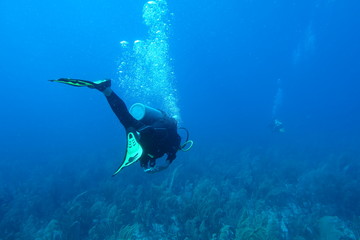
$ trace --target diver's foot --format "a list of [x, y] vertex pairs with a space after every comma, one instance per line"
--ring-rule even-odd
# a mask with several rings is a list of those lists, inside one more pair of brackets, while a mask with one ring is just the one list
[[102, 92], [106, 90], [106, 89], [111, 87], [111, 79], [107, 79], [103, 80], [99, 80], [92, 83], [94, 84], [92, 86], [88, 86], [89, 88], [93, 88], [98, 90]]

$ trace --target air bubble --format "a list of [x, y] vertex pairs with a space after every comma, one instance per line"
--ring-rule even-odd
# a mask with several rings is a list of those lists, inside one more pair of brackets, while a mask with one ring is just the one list
[[127, 47], [129, 43], [126, 41], [121, 41], [120, 44], [122, 48], [123, 46], [123, 48]]
[[[173, 85], [175, 75], [171, 64], [173, 60], [169, 58], [169, 19], [173, 14], [168, 11], [166, 0], [153, 0], [147, 2], [143, 8], [143, 18], [144, 22], [148, 28], [148, 38], [144, 40], [135, 40], [132, 48], [126, 48], [126, 52], [123, 53], [123, 59], [127, 64], [119, 63], [119, 77], [120, 81], [119, 85], [125, 88], [126, 94], [137, 99], [137, 100], [160, 108], [179, 119], [179, 109], [177, 106], [176, 90]], [[124, 45], [128, 46], [128, 42]]]

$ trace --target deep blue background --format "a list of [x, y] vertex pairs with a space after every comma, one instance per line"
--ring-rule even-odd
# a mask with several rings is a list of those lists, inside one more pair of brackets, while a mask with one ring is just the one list
[[[176, 80], [183, 123], [188, 127], [200, 150], [215, 145], [236, 148], [281, 144], [302, 149], [320, 148], [338, 152], [351, 148], [359, 148], [360, 70], [360, 21], [358, 15], [360, 4], [357, 0], [339, 1], [280, 0], [276, 1], [194, 0], [169, 1], [169, 10], [175, 14], [170, 44], [176, 76]], [[71, 156], [84, 152], [93, 152], [98, 155], [111, 151], [120, 158], [124, 150], [123, 130], [101, 94], [85, 89], [79, 89], [47, 82], [50, 78], [70, 77], [94, 80], [104, 78], [116, 78], [117, 62], [121, 56], [120, 40], [146, 39], [146, 28], [142, 22], [142, 8], [145, 1], [135, 0], [91, 0], [33, 1], [21, 0], [16, 2], [0, 1], [0, 41], [1, 51], [0, 60], [1, 86], [0, 151], [3, 181], [11, 176], [17, 177], [26, 169], [32, 171], [39, 165], [50, 162], [49, 169]], [[282, 81], [283, 103], [279, 108], [279, 118], [285, 122], [286, 133], [280, 136], [272, 134], [267, 126], [270, 122], [278, 78]], [[308, 51], [303, 48], [298, 62], [294, 65], [293, 56], [298, 46], [305, 46], [309, 29], [315, 40], [312, 48]], [[16, 172], [7, 171], [15, 165], [19, 166]], [[86, 159], [79, 159], [79, 163], [86, 167]]]

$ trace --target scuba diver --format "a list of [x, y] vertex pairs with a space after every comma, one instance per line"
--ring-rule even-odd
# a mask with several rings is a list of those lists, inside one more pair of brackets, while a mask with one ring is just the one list
[[280, 120], [276, 119], [274, 119], [272, 123], [271, 122], [270, 126], [273, 132], [284, 133], [285, 131], [284, 125], [283, 124]]
[[[120, 172], [123, 168], [132, 164], [139, 160], [141, 166], [146, 173], [155, 173], [164, 170], [172, 163], [176, 156], [177, 150], [188, 151], [194, 143], [188, 139], [189, 135], [188, 131], [184, 128], [178, 128], [176, 120], [160, 110], [149, 107], [139, 103], [135, 104], [128, 110], [123, 100], [115, 94], [111, 88], [111, 80], [109, 79], [92, 82], [91, 81], [76, 79], [61, 78], [56, 80], [50, 80], [48, 81], [62, 83], [78, 87], [86, 87], [98, 90], [104, 94], [110, 106], [117, 117], [126, 130], [127, 142], [127, 147], [125, 156], [122, 163], [118, 169], [114, 172], [113, 176]], [[185, 142], [181, 145], [181, 139], [177, 129], [182, 129], [186, 130], [187, 138]], [[157, 165], [155, 160], [165, 155], [167, 155], [166, 160], [164, 165]]]

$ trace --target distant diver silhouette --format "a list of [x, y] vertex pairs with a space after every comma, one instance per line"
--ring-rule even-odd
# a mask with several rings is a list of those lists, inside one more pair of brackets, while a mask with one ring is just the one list
[[283, 124], [280, 120], [276, 119], [274, 119], [272, 123], [270, 124], [270, 128], [271, 127], [273, 132], [284, 133], [285, 131], [284, 125]]
[[[191, 149], [193, 141], [189, 140], [189, 132], [184, 128], [178, 128], [176, 120], [168, 115], [163, 111], [149, 107], [143, 104], [137, 103], [132, 106], [129, 112], [123, 100], [115, 94], [111, 88], [111, 79], [95, 81], [96, 82], [78, 79], [61, 78], [56, 80], [50, 80], [48, 81], [62, 83], [77, 87], [86, 87], [99, 90], [105, 95], [110, 106], [117, 117], [126, 130], [127, 142], [126, 154], [121, 164], [114, 173], [113, 176], [120, 172], [123, 168], [139, 161], [145, 172], [150, 173], [155, 173], [164, 170], [172, 163], [176, 156], [177, 150], [187, 151]], [[185, 142], [181, 144], [181, 139], [177, 129], [184, 129], [187, 134]], [[165, 165], [157, 165], [155, 160], [165, 155], [163, 154], [167, 154]]]

